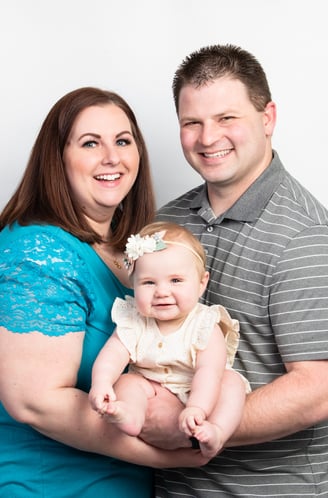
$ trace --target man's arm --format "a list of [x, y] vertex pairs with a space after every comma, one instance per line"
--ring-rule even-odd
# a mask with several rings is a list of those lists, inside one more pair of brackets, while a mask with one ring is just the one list
[[[233, 436], [227, 443], [226, 447], [255, 444], [277, 439], [302, 430], [322, 421], [328, 419], [328, 360], [296, 362], [286, 364], [287, 373], [272, 382], [248, 394], [241, 424]], [[146, 441], [159, 447], [168, 449], [191, 445], [189, 439], [180, 432], [178, 426], [178, 416], [183, 406], [176, 397], [167, 390], [158, 386], [156, 395], [149, 403], [147, 423], [142, 433], [142, 438]]]
[[241, 424], [230, 440], [225, 444], [229, 447], [243, 445], [255, 444], [280, 438], [304, 429], [322, 421], [328, 419], [328, 360], [296, 362], [285, 364], [287, 373], [278, 378], [271, 383], [259, 388], [248, 394]]

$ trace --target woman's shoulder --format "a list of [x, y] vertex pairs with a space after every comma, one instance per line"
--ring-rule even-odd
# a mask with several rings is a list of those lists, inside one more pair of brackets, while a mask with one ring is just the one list
[[37, 224], [21, 225], [17, 223], [12, 224], [12, 225], [4, 227], [0, 234], [0, 239], [1, 243], [8, 243], [26, 240], [26, 244], [33, 243], [37, 241], [41, 241], [46, 244], [51, 243], [52, 244], [57, 241], [68, 241], [72, 244], [79, 242], [77, 238], [68, 232], [58, 226], [47, 224]]
[[0, 263], [0, 271], [3, 278], [0, 283], [0, 296], [3, 302], [2, 317], [3, 322], [8, 330], [19, 331], [37, 330], [50, 335], [61, 335], [69, 331], [78, 331], [83, 330], [85, 315], [91, 310], [94, 299], [94, 294], [89, 271], [84, 259], [75, 248], [74, 238], [66, 236], [66, 232], [58, 227], [43, 225], [20, 226], [16, 224], [3, 230], [0, 234], [0, 249], [2, 256]]
[[71, 234], [59, 227], [51, 225], [35, 224], [23, 226], [16, 223], [11, 226], [5, 227], [0, 233], [0, 246], [4, 254], [8, 257], [22, 257], [22, 255], [28, 256], [30, 260], [36, 259], [40, 262], [40, 258], [44, 257], [44, 264], [53, 262], [55, 257], [56, 262], [60, 258], [70, 260], [78, 255], [84, 248], [86, 244], [81, 241]]
[[54, 283], [66, 280], [87, 288], [90, 284], [90, 267], [89, 263], [91, 247], [59, 227], [48, 225], [33, 225], [23, 226], [15, 224], [11, 227], [6, 227], [0, 234], [0, 249], [2, 256], [0, 266], [2, 272], [11, 275], [16, 275], [27, 280], [40, 280], [46, 278]]

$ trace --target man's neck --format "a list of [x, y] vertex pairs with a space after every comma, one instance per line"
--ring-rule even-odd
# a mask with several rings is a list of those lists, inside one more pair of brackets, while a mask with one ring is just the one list
[[244, 180], [240, 180], [237, 184], [233, 182], [225, 184], [207, 183], [207, 191], [209, 203], [215, 216], [218, 217], [232, 207], [235, 203], [257, 179], [269, 165], [272, 159], [272, 154], [269, 159], [266, 160], [263, 165], [256, 170], [253, 175], [248, 175]]

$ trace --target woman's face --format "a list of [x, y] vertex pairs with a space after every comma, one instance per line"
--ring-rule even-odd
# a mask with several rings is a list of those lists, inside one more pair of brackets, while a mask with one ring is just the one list
[[114, 211], [131, 189], [137, 177], [139, 166], [139, 154], [128, 117], [118, 106], [109, 103], [104, 105], [85, 108], [76, 118], [64, 149], [63, 158], [71, 190], [78, 204], [93, 228], [102, 235], [107, 233]]

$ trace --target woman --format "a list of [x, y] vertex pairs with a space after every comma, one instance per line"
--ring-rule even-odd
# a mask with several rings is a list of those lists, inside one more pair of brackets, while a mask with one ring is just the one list
[[1, 301], [0, 320], [0, 415], [1, 465], [0, 484], [2, 496], [29, 497], [93, 497], [100, 493], [107, 497], [151, 497], [151, 472], [146, 466], [198, 465], [196, 452], [180, 450], [174, 454], [147, 445], [139, 439], [122, 433], [92, 410], [88, 401], [92, 364], [98, 352], [112, 332], [111, 309], [114, 299], [131, 292], [123, 262], [123, 250], [128, 235], [137, 231], [154, 217], [154, 201], [147, 150], [133, 112], [124, 100], [116, 94], [95, 88], [81, 88], [66, 95], [55, 104], [44, 121], [34, 146], [22, 181], [0, 216], [0, 297]]

